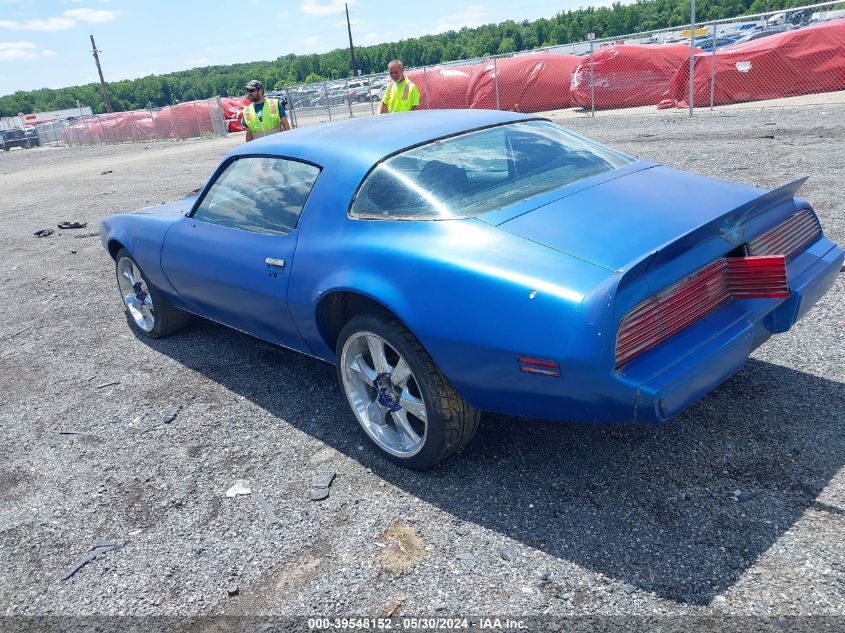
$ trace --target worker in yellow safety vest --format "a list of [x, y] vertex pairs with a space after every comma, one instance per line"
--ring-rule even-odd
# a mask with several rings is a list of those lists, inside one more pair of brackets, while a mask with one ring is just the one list
[[378, 107], [378, 114], [412, 111], [418, 109], [420, 100], [419, 90], [415, 84], [405, 77], [403, 65], [399, 60], [392, 60], [387, 67], [392, 81], [388, 85], [383, 98]]
[[242, 115], [242, 123], [246, 130], [246, 142], [267, 135], [291, 129], [284, 108], [277, 99], [265, 98], [263, 84], [257, 80], [251, 80], [246, 84], [245, 89], [251, 103], [244, 108]]

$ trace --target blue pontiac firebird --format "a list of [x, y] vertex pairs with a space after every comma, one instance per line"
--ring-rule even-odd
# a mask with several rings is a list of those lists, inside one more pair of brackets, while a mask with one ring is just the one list
[[198, 195], [102, 220], [102, 243], [116, 263], [117, 281], [131, 327], [144, 336], [160, 337], [178, 330], [192, 313], [335, 364], [343, 392], [362, 430], [387, 458], [413, 468], [427, 468], [465, 445], [476, 431], [481, 410], [528, 417], [610, 423], [662, 423], [708, 393], [741, 368], [752, 350], [774, 333], [786, 331], [831, 287], [843, 261], [843, 250], [825, 237], [811, 205], [794, 196], [803, 179], [771, 191], [700, 177], [627, 156], [537, 117], [493, 111], [429, 111], [353, 120], [295, 130], [246, 144], [230, 151]]

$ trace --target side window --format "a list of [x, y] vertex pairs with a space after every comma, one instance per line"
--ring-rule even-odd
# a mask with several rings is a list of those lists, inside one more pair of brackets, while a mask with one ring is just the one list
[[263, 157], [248, 157], [236, 160], [229, 164], [212, 185], [193, 215], [194, 219], [219, 225], [253, 232], [279, 234], [289, 233], [296, 227], [300, 215], [320, 170], [315, 166], [287, 159]]

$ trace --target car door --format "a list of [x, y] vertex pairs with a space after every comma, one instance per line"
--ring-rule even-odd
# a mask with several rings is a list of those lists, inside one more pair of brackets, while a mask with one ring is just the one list
[[166, 235], [162, 250], [162, 269], [189, 308], [201, 315], [259, 337], [297, 350], [308, 351], [293, 323], [286, 298], [291, 267], [298, 236], [298, 221], [320, 169], [311, 164], [278, 157], [248, 156], [233, 159], [221, 169], [190, 215], [176, 222]]

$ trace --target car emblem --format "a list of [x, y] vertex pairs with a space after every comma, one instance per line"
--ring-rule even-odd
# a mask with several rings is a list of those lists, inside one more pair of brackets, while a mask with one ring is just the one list
[[719, 230], [719, 234], [724, 240], [737, 245], [744, 243], [744, 223], [752, 212], [757, 207], [754, 205], [737, 218], [726, 218], [722, 223]]

